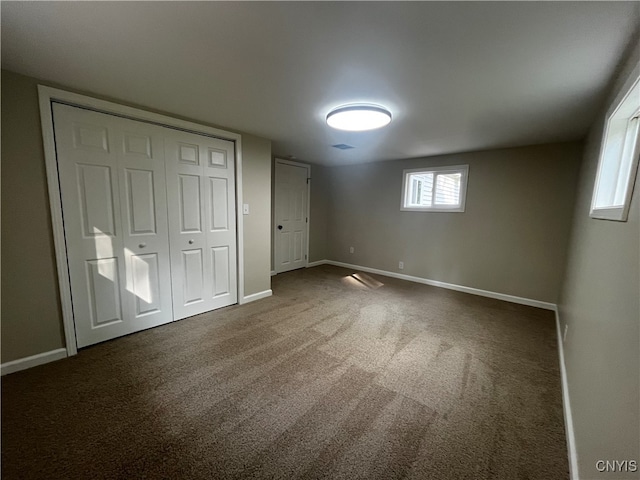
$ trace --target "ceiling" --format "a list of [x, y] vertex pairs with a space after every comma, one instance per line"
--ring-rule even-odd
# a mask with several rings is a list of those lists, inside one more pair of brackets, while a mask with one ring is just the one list
[[[78, 89], [272, 139], [273, 154], [321, 164], [346, 164], [579, 139], [585, 135], [596, 114], [618, 62], [640, 23], [640, 2], [224, 2], [1, 2], [2, 68]], [[393, 111], [393, 123], [381, 130], [353, 134], [329, 129], [324, 119], [331, 108], [354, 102], [380, 103]], [[342, 151], [330, 146], [343, 143], [356, 148]]]

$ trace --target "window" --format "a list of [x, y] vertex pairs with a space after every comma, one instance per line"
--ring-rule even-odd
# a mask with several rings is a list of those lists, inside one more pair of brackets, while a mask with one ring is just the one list
[[406, 211], [462, 212], [464, 212], [468, 171], [468, 165], [458, 165], [460, 166], [437, 167], [407, 170], [403, 170], [403, 192], [401, 210]]
[[608, 116], [603, 137], [590, 214], [594, 218], [622, 221], [626, 222], [638, 163], [639, 148], [640, 102], [640, 78], [638, 78], [626, 93], [618, 103], [614, 102], [615, 108]]

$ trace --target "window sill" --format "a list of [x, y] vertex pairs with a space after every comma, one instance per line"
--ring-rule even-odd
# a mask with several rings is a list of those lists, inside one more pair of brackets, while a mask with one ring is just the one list
[[628, 208], [621, 206], [620, 207], [606, 208], [592, 209], [590, 213], [590, 217], [594, 219], [606, 220], [623, 222], [627, 222], [628, 212]]
[[441, 207], [431, 208], [409, 207], [401, 207], [400, 209], [401, 211], [418, 212], [451, 213], [464, 213], [464, 207], [445, 208]]

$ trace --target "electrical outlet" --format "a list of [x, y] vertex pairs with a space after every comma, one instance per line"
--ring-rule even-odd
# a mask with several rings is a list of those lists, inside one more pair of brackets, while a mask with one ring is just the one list
[[355, 250], [353, 246], [352, 245], [349, 249], [349, 253], [352, 254], [353, 254]]
[[399, 267], [397, 267], [401, 270], [404, 269], [404, 262], [402, 261], [399, 262]]
[[566, 338], [568, 330], [568, 324], [565, 324], [565, 326], [563, 336], [563, 342], [567, 341], [566, 340]]

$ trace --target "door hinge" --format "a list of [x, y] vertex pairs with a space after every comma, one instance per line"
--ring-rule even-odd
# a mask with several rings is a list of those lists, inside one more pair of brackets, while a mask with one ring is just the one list
[[310, 178], [309, 176], [306, 180], [306, 183], [309, 184]]
[[305, 222], [308, 223], [308, 217], [306, 217]]
[[307, 255], [305, 255], [305, 261], [307, 259]]

